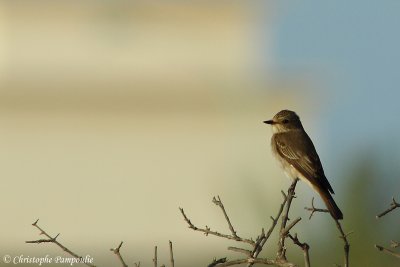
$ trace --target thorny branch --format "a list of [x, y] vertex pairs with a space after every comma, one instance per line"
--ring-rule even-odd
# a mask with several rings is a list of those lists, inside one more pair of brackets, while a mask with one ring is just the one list
[[[392, 196], [392, 201], [389, 208], [382, 212], [376, 216], [376, 219], [378, 219], [382, 217], [391, 212], [397, 208], [400, 207], [400, 203], [396, 202], [395, 198], [393, 197]], [[379, 245], [375, 244], [375, 248], [379, 249], [378, 250], [390, 255], [391, 255], [397, 258], [400, 258], [400, 253], [396, 252], [392, 250]], [[391, 247], [394, 248], [398, 248], [400, 245], [400, 243], [392, 240], [391, 243]]]
[[295, 178], [288, 190], [286, 207], [283, 215], [282, 218], [281, 226], [280, 231], [280, 236], [278, 246], [277, 258], [282, 260], [286, 260], [286, 252], [285, 241], [287, 237], [287, 232], [285, 236], [286, 226], [286, 225], [289, 219], [289, 213], [291, 205], [293, 198], [295, 198], [295, 189], [299, 178]]
[[307, 243], [303, 242], [305, 243], [300, 242], [298, 238], [297, 233], [293, 237], [290, 233], [288, 236], [293, 242], [295, 244], [300, 247], [303, 251], [304, 258], [305, 262], [305, 267], [309, 267], [311, 266], [310, 263], [309, 251], [310, 247]]
[[[337, 227], [340, 233], [340, 235], [339, 237], [343, 240], [344, 246], [344, 265], [345, 267], [349, 267], [349, 259], [350, 245], [348, 241], [348, 236], [353, 233], [352, 231], [346, 234], [343, 230], [342, 226], [339, 220], [333, 218]], [[305, 209], [311, 212], [309, 219], [311, 219], [311, 218], [315, 212], [329, 213], [329, 211], [325, 209], [317, 208], [314, 205], [314, 197], [312, 200], [311, 206], [313, 207], [306, 207]]]
[[[60, 243], [57, 239], [58, 238], [60, 234], [58, 234], [54, 237], [51, 237], [46, 231], [41, 228], [38, 224], [39, 219], [37, 219], [32, 225], [40, 231], [40, 235], [43, 235], [47, 237], [47, 239], [40, 239], [32, 241], [26, 241], [26, 243], [34, 243], [38, 244], [43, 243], [54, 243], [64, 251], [70, 255], [77, 259], [83, 260], [83, 257], [73, 252], [69, 249]], [[83, 261], [84, 264], [91, 267], [95, 267], [95, 265], [85, 261]]]
[[231, 231], [231, 235], [227, 234], [222, 234], [216, 231], [212, 231], [209, 226], [205, 226], [205, 228], [201, 228], [194, 226], [190, 219], [187, 217], [183, 209], [184, 208], [179, 208], [181, 213], [189, 227], [190, 228], [196, 231], [203, 232], [206, 236], [211, 235], [212, 235], [233, 240], [250, 244], [254, 247], [256, 245], [254, 241], [251, 239], [242, 238], [237, 235], [231, 223], [223, 205], [220, 198], [218, 196], [218, 201], [214, 196], [213, 201], [213, 203], [220, 207], [223, 212], [228, 224]]
[[287, 196], [282, 190], [281, 192], [283, 196], [283, 202], [280, 206], [278, 213], [275, 217], [270, 217], [272, 221], [272, 224], [267, 233], [267, 234], [264, 233], [264, 229], [262, 229], [262, 233], [261, 234], [257, 239], [256, 245], [251, 255], [253, 257], [251, 258], [256, 258], [262, 250], [264, 245], [269, 238], [278, 222], [278, 220], [280, 217], [287, 201]]
[[311, 219], [315, 212], [328, 213], [329, 213], [329, 210], [327, 209], [316, 208], [314, 205], [314, 196], [311, 201], [311, 207], [305, 207], [305, 211], [306, 210], [310, 211], [310, 214], [309, 219]]
[[231, 232], [233, 237], [238, 238], [239, 238], [236, 233], [225, 210], [224, 206], [219, 196], [216, 197], [218, 198], [217, 200], [214, 196], [212, 202], [216, 205], [220, 207], [222, 211], [229, 226], [229, 228]]
[[[189, 228], [196, 231], [202, 232], [206, 235], [212, 235], [248, 244], [252, 246], [251, 250], [243, 248], [233, 247], [228, 247], [229, 250], [243, 254], [247, 257], [245, 258], [228, 261], [226, 258], [216, 259], [207, 267], [214, 267], [231, 266], [241, 264], [247, 264], [247, 266], [251, 266], [256, 263], [260, 264], [284, 267], [293, 267], [297, 266], [296, 264], [288, 261], [285, 254], [285, 239], [288, 238], [292, 239], [295, 243], [301, 247], [303, 251], [308, 256], [305, 256], [306, 267], [310, 267], [309, 253], [308, 255], [309, 246], [305, 243], [301, 243], [298, 239], [291, 236], [290, 231], [301, 219], [300, 217], [288, 223], [289, 219], [289, 214], [290, 208], [293, 198], [295, 198], [295, 189], [298, 179], [295, 179], [289, 188], [286, 195], [282, 190], [283, 202], [281, 205], [275, 218], [271, 216], [272, 224], [266, 234], [263, 227], [260, 235], [253, 242], [253, 239], [243, 238], [239, 236], [234, 228], [222, 202], [219, 196], [212, 199], [213, 203], [220, 207], [228, 224], [231, 234], [222, 234], [216, 231], [212, 231], [210, 227], [200, 228], [194, 225], [181, 207], [180, 211]], [[271, 235], [277, 224], [280, 217], [283, 219], [280, 226], [278, 250], [276, 259], [257, 258], [262, 250], [264, 245]]]
[[[39, 227], [38, 223], [39, 219], [37, 219], [32, 225], [40, 231], [40, 235], [43, 235], [47, 237], [47, 239], [41, 239], [30, 241], [26, 241], [26, 243], [34, 243], [38, 244], [45, 243], [54, 243], [64, 251], [70, 255], [77, 259], [82, 259], [81, 263], [91, 267], [97, 267], [89, 262], [84, 261], [84, 258], [73, 252], [69, 249], [60, 243], [57, 239], [60, 234], [58, 234], [54, 237], [52, 237], [44, 230], [40, 227]], [[118, 257], [118, 258], [120, 262], [123, 267], [128, 267], [120, 252], [123, 243], [122, 240], [118, 246], [118, 247], [109, 249]], [[170, 259], [171, 267], [174, 267], [175, 263], [173, 252], [173, 248], [172, 243], [173, 242], [169, 241]], [[155, 256], [153, 260], [154, 264], [155, 267], [157, 267], [157, 247], [155, 247]], [[140, 267], [140, 262], [134, 263], [134, 267]], [[161, 265], [164, 266], [166, 265]]]
[[344, 265], [345, 267], [349, 267], [349, 255], [350, 245], [347, 238], [349, 235], [353, 233], [352, 231], [346, 234], [344, 233], [343, 229], [339, 220], [334, 219], [337, 227], [341, 235], [340, 236], [344, 243]]

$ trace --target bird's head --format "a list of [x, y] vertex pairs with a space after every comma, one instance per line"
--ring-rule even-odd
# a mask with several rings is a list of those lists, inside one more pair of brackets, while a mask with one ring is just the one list
[[294, 112], [289, 110], [283, 110], [279, 112], [270, 120], [264, 121], [264, 123], [269, 124], [271, 125], [274, 133], [285, 132], [287, 131], [299, 129], [303, 129], [299, 116]]

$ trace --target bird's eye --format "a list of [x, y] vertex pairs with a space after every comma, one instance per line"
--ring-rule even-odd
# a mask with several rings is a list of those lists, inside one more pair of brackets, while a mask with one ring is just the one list
[[285, 119], [281, 122], [285, 124], [289, 122], [289, 120], [287, 119]]

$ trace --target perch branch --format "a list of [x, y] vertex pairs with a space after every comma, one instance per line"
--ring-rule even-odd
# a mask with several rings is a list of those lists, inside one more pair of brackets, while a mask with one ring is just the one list
[[286, 228], [286, 225], [289, 219], [289, 213], [291, 205], [293, 198], [295, 198], [295, 190], [297, 183], [299, 179], [297, 177], [292, 183], [288, 190], [286, 207], [282, 217], [282, 221], [280, 231], [280, 236], [278, 246], [277, 259], [284, 260], [286, 260], [286, 255], [285, 240], [288, 236], [283, 234]]
[[[289, 189], [287, 195], [282, 191], [283, 198], [284, 198], [276, 217], [271, 217], [273, 222], [266, 235], [263, 228], [261, 234], [257, 237], [256, 242], [252, 239], [243, 238], [237, 235], [237, 232], [234, 228], [222, 202], [219, 196], [213, 198], [212, 202], [216, 205], [220, 207], [228, 224], [231, 234], [223, 234], [211, 230], [210, 227], [200, 228], [194, 225], [187, 216], [182, 208], [179, 208], [182, 215], [189, 228], [196, 231], [202, 232], [206, 235], [213, 235], [215, 236], [249, 244], [254, 248], [251, 250], [230, 246], [228, 250], [244, 254], [247, 258], [231, 260], [229, 262], [226, 258], [214, 259], [213, 262], [208, 265], [208, 267], [215, 267], [230, 266], [242, 264], [246, 264], [250, 266], [257, 263], [258, 264], [268, 265], [282, 267], [297, 267], [297, 265], [288, 261], [284, 258], [270, 259], [258, 258], [259, 253], [261, 252], [264, 245], [273, 231], [286, 206], [286, 215], [290, 209], [289, 198], [291, 203], [291, 201], [294, 197], [294, 191], [297, 180], [295, 180]], [[285, 223], [282, 229], [280, 236], [285, 236], [287, 238], [291, 229], [302, 219], [298, 218], [288, 225]], [[284, 221], [287, 222], [288, 218]]]

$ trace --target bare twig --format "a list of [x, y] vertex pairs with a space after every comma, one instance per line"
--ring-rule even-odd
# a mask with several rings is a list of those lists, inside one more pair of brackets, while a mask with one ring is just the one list
[[70, 255], [77, 259], [80, 259], [82, 263], [88, 266], [95, 267], [92, 263], [85, 261], [83, 257], [73, 252], [69, 249], [60, 243], [57, 239], [60, 234], [58, 234], [54, 237], [52, 237], [44, 230], [40, 227], [39, 227], [38, 223], [39, 219], [37, 219], [32, 225], [40, 231], [40, 235], [44, 235], [49, 239], [41, 239], [30, 241], [26, 241], [26, 243], [34, 243], [38, 244], [43, 243], [54, 243], [64, 251]]
[[174, 267], [174, 263], [175, 263], [174, 259], [173, 250], [172, 242], [170, 241], [169, 240], [170, 255], [170, 257], [171, 267]]
[[245, 254], [246, 256], [251, 257], [252, 251], [246, 249], [234, 247], [228, 247], [228, 250], [236, 252]]
[[218, 200], [214, 195], [212, 202], [216, 205], [220, 207], [223, 213], [228, 224], [230, 231], [231, 229], [232, 236], [239, 238], [236, 233], [236, 232], [233, 227], [227, 214], [224, 206], [219, 196], [217, 196]]
[[286, 236], [288, 235], [290, 230], [299, 222], [301, 221], [301, 217], [299, 217], [297, 218], [286, 227], [281, 234], [281, 235]]
[[260, 264], [273, 266], [284, 267], [298, 267], [298, 265], [286, 261], [274, 260], [259, 258], [250, 258], [227, 261], [225, 257], [217, 261], [215, 259], [214, 262], [207, 266], [210, 267], [223, 267], [236, 265], [243, 264]]
[[389, 208], [376, 216], [377, 220], [378, 219], [382, 217], [392, 211], [399, 207], [400, 207], [400, 203], [396, 202], [395, 198], [393, 196], [392, 201]]
[[375, 246], [378, 250], [393, 256], [399, 258], [400, 258], [400, 254], [395, 252], [394, 251], [383, 247], [379, 245], [375, 245]]
[[154, 267], [157, 267], [157, 246], [155, 246], [154, 254], [153, 263], [154, 263]]
[[343, 240], [344, 244], [344, 260], [345, 264], [344, 265], [345, 267], [349, 267], [349, 255], [350, 245], [347, 238], [349, 235], [353, 233], [353, 231], [349, 232], [350, 233], [345, 234], [342, 228], [341, 224], [339, 220], [334, 219], [337, 227], [341, 235], [340, 238]]
[[253, 240], [239, 237], [236, 233], [231, 224], [229, 218], [226, 213], [222, 203], [220, 199], [216, 200], [214, 196], [213, 201], [215, 203], [214, 200], [222, 204], [216, 204], [216, 205], [220, 206], [224, 213], [225, 217], [228, 222], [232, 235], [224, 234], [218, 233], [220, 232], [213, 231], [207, 226], [204, 228], [199, 228], [193, 225], [189, 218], [186, 215], [183, 209], [184, 208], [179, 208], [182, 215], [189, 226], [189, 228], [194, 230], [197, 231], [203, 232], [206, 236], [211, 235], [233, 240], [246, 243], [252, 245], [253, 247], [255, 246], [255, 242]]
[[316, 208], [314, 205], [314, 198], [313, 196], [311, 203], [311, 208], [309, 207], [305, 207], [305, 210], [311, 211], [309, 218], [310, 219], [311, 219], [315, 212], [328, 213], [329, 213], [329, 210], [328, 209]]
[[297, 183], [299, 179], [297, 178], [295, 179], [294, 179], [291, 185], [288, 190], [286, 207], [282, 217], [282, 221], [280, 231], [280, 236], [278, 246], [277, 259], [282, 260], [286, 260], [286, 255], [285, 240], [288, 236], [283, 234], [286, 228], [286, 225], [289, 219], [289, 213], [292, 201], [295, 196], [295, 190]]
[[219, 264], [225, 263], [227, 260], [227, 258], [225, 257], [223, 258], [221, 258], [217, 260], [215, 257], [213, 260], [214, 261], [207, 266], [209, 267], [213, 267], [218, 265]]
[[[391, 212], [397, 208], [400, 207], [400, 203], [396, 202], [395, 198], [393, 196], [392, 198], [392, 202], [390, 203], [390, 207], [376, 216], [377, 220], [378, 219], [382, 217]], [[375, 244], [375, 246], [378, 250], [393, 256], [399, 258], [400, 258], [400, 253], [398, 253], [392, 250], [386, 248], [382, 246], [378, 245]], [[400, 243], [392, 240], [390, 245], [392, 248], [396, 248], [400, 246]]]
[[[347, 238], [349, 235], [353, 233], [353, 231], [350, 232], [346, 234], [344, 232], [341, 224], [340, 221], [333, 218], [340, 233], [340, 238], [343, 240], [344, 244], [344, 265], [345, 267], [349, 267], [349, 259], [350, 245]], [[329, 212], [329, 211], [325, 209], [315, 208], [313, 201], [313, 198], [312, 200], [312, 207], [310, 208], [306, 207], [305, 209], [309, 211], [311, 211], [310, 220], [313, 214], [313, 213], [318, 212], [326, 213]]]
[[288, 237], [292, 240], [294, 244], [298, 245], [303, 251], [304, 259], [305, 263], [305, 267], [309, 267], [311, 266], [310, 262], [309, 251], [310, 248], [308, 244], [304, 242], [305, 243], [300, 242], [298, 238], [297, 233], [293, 236], [290, 234], [288, 234]]
[[[239, 237], [231, 222], [223, 204], [219, 196], [213, 198], [213, 203], [220, 207], [228, 224], [231, 234], [222, 234], [212, 230], [207, 226], [204, 228], [197, 228], [186, 215], [183, 209], [179, 208], [183, 217], [190, 229], [197, 231], [202, 232], [206, 235], [212, 235], [249, 244], [254, 248], [251, 250], [235, 247], [228, 247], [228, 250], [244, 254], [247, 258], [228, 261], [226, 258], [214, 259], [212, 263], [207, 266], [210, 267], [216, 267], [229, 266], [247, 263], [250, 266], [256, 263], [266, 265], [270, 265], [282, 267], [293, 267], [297, 266], [296, 264], [289, 262], [285, 259], [275, 259], [275, 260], [259, 258], [257, 257], [276, 226], [279, 218], [282, 214], [289, 198], [294, 198], [294, 187], [292, 183], [291, 189], [288, 190], [289, 194], [287, 195], [282, 191], [284, 199], [276, 217], [271, 217], [273, 222], [266, 235], [263, 228], [261, 233], [256, 240]], [[284, 227], [282, 232], [287, 236], [291, 228], [302, 219], [298, 218], [288, 225]]]
[[123, 242], [122, 240], [117, 248], [111, 248], [110, 250], [115, 253], [121, 263], [123, 267], [128, 267], [128, 266], [123, 259], [122, 255], [120, 253], [120, 249], [122, 246]]
[[282, 213], [284, 208], [287, 201], [287, 196], [282, 190], [281, 192], [283, 196], [283, 202], [280, 206], [278, 213], [275, 217], [275, 218], [271, 216], [272, 224], [267, 233], [268, 234], [264, 234], [264, 229], [262, 229], [262, 233], [257, 240], [256, 245], [253, 251], [252, 256], [253, 258], [257, 258], [257, 257], [262, 250], [263, 247], [266, 242], [269, 238], [274, 229], [277, 224], [278, 220]]

